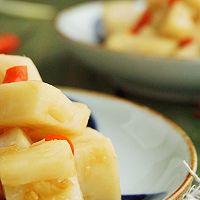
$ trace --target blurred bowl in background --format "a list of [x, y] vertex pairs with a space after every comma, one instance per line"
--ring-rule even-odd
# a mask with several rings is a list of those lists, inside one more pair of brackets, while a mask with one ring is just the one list
[[194, 102], [200, 100], [200, 60], [182, 60], [171, 58], [163, 58], [124, 53], [112, 51], [105, 48], [99, 43], [99, 36], [97, 33], [97, 23], [102, 17], [103, 4], [102, 0], [97, 2], [93, 2], [80, 4], [62, 11], [57, 16], [55, 22], [56, 30], [66, 39], [66, 43], [75, 56], [85, 63], [86, 63], [89, 68], [108, 75], [115, 81], [117, 87], [134, 94], [174, 101], [179, 101]]

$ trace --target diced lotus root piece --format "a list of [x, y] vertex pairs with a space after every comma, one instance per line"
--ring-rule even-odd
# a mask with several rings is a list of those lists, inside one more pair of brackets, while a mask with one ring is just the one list
[[130, 53], [136, 52], [137, 53], [147, 55], [154, 55], [162, 57], [172, 55], [175, 50], [177, 46], [177, 42], [169, 38], [159, 37], [155, 36], [152, 34], [148, 34], [132, 35], [125, 33], [117, 33], [119, 34], [114, 34], [107, 39], [106, 43], [106, 47], [112, 50], [118, 51], [122, 51]]
[[83, 104], [70, 101], [60, 90], [46, 83], [38, 81], [25, 81], [23, 82], [19, 82], [4, 84], [0, 84], [0, 129], [11, 127], [20, 127], [27, 128], [27, 131], [32, 132], [38, 136], [42, 137], [46, 134], [52, 133], [67, 134], [74, 134], [79, 133], [79, 131], [86, 127], [90, 113], [90, 112], [87, 106]]
[[5, 76], [6, 70], [11, 67], [18, 66], [27, 66], [28, 72], [28, 80], [42, 80], [38, 71], [36, 67], [30, 58], [22, 56], [10, 55], [0, 54], [0, 83], [2, 83]]
[[101, 134], [94, 130], [89, 128], [84, 129], [84, 134], [70, 138], [74, 144], [75, 150], [75, 160], [79, 181], [81, 188], [83, 194], [84, 200], [121, 200], [120, 189], [119, 176], [118, 171], [118, 167], [116, 155], [114, 149], [110, 140]]
[[[7, 147], [15, 145], [21, 147], [29, 147], [31, 145], [31, 141], [30, 140], [22, 130], [18, 128], [11, 128], [13, 129], [5, 130], [0, 136], [0, 148], [5, 147]], [[0, 199], [5, 199], [2, 185], [0, 183]], [[5, 187], [4, 190], [5, 192]]]
[[65, 199], [74, 200], [83, 200], [82, 195], [76, 174], [74, 159], [71, 150], [70, 145], [65, 141], [55, 140], [46, 142], [42, 141], [34, 144], [29, 148], [17, 148], [9, 149], [0, 153], [0, 170], [1, 178], [5, 193], [6, 200], [35, 200], [39, 199], [44, 200], [67, 200]]
[[0, 155], [0, 171], [1, 181], [3, 185], [12, 186], [16, 186], [30, 183], [39, 181], [52, 180], [56, 179], [63, 180], [74, 176], [76, 172], [74, 166], [74, 159], [71, 150], [70, 146], [67, 141], [61, 140], [54, 140], [52, 141], [43, 141], [36, 143], [34, 143], [31, 147], [27, 148], [13, 147], [1, 148]]
[[102, 16], [107, 36], [108, 35], [118, 32], [125, 32], [131, 28], [138, 20], [142, 14], [144, 9], [138, 9], [137, 5], [136, 7], [133, 1], [127, 0], [122, 0], [120, 1], [109, 1], [105, 1], [104, 5], [103, 6]]
[[192, 36], [195, 30], [195, 25], [193, 19], [193, 14], [191, 10], [184, 1], [177, 1], [174, 6], [170, 9], [164, 21], [160, 26], [161, 33], [167, 36], [172, 37], [176, 39], [181, 39]]
[[55, 180], [51, 181], [42, 181], [23, 185], [16, 187], [11, 187], [9, 186], [5, 187], [6, 200], [55, 200], [53, 199], [60, 200], [83, 200], [82, 192], [81, 192], [77, 177], [75, 175], [74, 177], [67, 179], [69, 180], [59, 181]]
[[0, 148], [3, 147], [7, 147], [12, 145], [16, 145], [20, 147], [29, 147], [31, 145], [31, 141], [30, 140], [22, 129], [18, 128], [10, 128], [12, 129], [5, 130], [0, 136]]

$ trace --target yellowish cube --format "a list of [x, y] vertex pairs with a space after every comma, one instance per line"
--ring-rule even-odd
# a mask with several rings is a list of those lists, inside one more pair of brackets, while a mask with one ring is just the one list
[[13, 151], [10, 147], [7, 151], [1, 149], [0, 156], [0, 171], [1, 181], [3, 185], [8, 186], [16, 186], [30, 183], [39, 181], [54, 180], [54, 179], [61, 180], [67, 179], [74, 176], [76, 173], [74, 163], [74, 159], [69, 145], [66, 141], [62, 140], [53, 140], [55, 141], [42, 142], [35, 144], [28, 148], [13, 148]]
[[119, 33], [111, 35], [107, 40], [106, 44], [105, 44], [107, 48], [113, 50], [121, 52], [134, 53], [146, 55], [157, 56], [163, 57], [172, 55], [176, 49], [177, 43], [175, 40], [154, 35], [147, 32], [143, 34], [139, 35], [134, 35], [127, 33]]
[[30, 140], [22, 129], [18, 128], [11, 128], [11, 129], [4, 131], [3, 134], [0, 135], [0, 148], [3, 147], [7, 147], [12, 145], [16, 145], [20, 147], [29, 147], [31, 145], [31, 141]]
[[88, 128], [84, 130], [84, 133], [79, 136], [75, 136], [71, 138], [75, 147], [75, 160], [79, 181], [84, 198], [84, 200], [121, 200], [119, 177], [118, 170], [117, 158], [114, 149], [110, 140], [104, 136], [93, 129]]
[[84, 128], [86, 127], [90, 113], [88, 108], [85, 104], [71, 102], [60, 90], [50, 85], [43, 82], [37, 81], [27, 81], [23, 82], [20, 82], [4, 84], [0, 84], [0, 129], [3, 129], [11, 127], [22, 127], [37, 134], [42, 137], [46, 134], [50, 133], [63, 134], [76, 134]]
[[160, 30], [162, 34], [172, 37], [176, 39], [181, 39], [190, 36], [192, 36], [195, 28], [195, 23], [193, 19], [193, 13], [191, 9], [187, 4], [182, 1], [177, 1], [172, 7], [169, 11], [167, 15], [161, 25]]
[[[29, 147], [31, 145], [31, 141], [30, 140], [26, 135], [22, 129], [16, 128], [12, 128], [8, 130], [6, 130], [3, 132], [4, 133], [0, 135], [0, 150], [3, 147], [15, 146], [22, 147]], [[4, 199], [4, 192], [6, 188], [6, 187], [3, 187], [0, 183], [0, 199]], [[4, 190], [2, 189], [4, 188]]]
[[6, 200], [39, 200], [37, 199], [46, 200], [83, 200], [82, 192], [81, 192], [77, 177], [75, 175], [74, 177], [64, 180], [60, 181], [56, 180], [52, 180], [36, 182], [18, 186], [16, 187], [6, 186], [5, 189]]
[[0, 158], [0, 173], [3, 186], [5, 194], [6, 200], [39, 200], [37, 199], [46, 200], [83, 200], [82, 193], [79, 184], [75, 168], [74, 159], [69, 144], [65, 141], [61, 141], [56, 140], [47, 142], [41, 141], [36, 143], [29, 148], [17, 148], [13, 147], [1, 149]]
[[141, 10], [138, 6], [136, 7], [135, 3], [131, 0], [125, 0], [121, 1], [109, 1], [111, 2], [105, 1], [105, 3], [103, 5], [103, 17], [102, 15], [104, 25], [105, 25], [106, 32], [108, 35], [117, 32], [123, 32], [130, 29], [137, 21], [142, 14], [144, 9], [142, 7]]

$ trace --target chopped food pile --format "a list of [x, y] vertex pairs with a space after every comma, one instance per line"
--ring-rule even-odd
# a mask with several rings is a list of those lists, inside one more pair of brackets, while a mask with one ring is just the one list
[[110, 140], [95, 130], [86, 127], [90, 114], [89, 108], [84, 104], [70, 101], [60, 90], [53, 86], [43, 82], [33, 62], [28, 57], [15, 56], [0, 54], [0, 155], [0, 176], [1, 180], [0, 195], [0, 199], [13, 200], [121, 200], [117, 160], [114, 149]]
[[105, 2], [103, 8], [103, 22], [107, 34], [104, 46], [109, 49], [121, 52], [134, 53], [150, 56], [165, 57], [171, 57], [181, 59], [198, 59], [200, 56], [200, 0], [147, 0], [146, 3], [143, 1], [130, 1], [126, 0], [122, 1]]

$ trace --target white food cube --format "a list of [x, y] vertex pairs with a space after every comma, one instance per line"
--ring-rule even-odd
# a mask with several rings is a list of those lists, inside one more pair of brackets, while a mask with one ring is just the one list
[[84, 133], [79, 136], [74, 136], [72, 139], [75, 149], [75, 160], [77, 172], [83, 196], [85, 200], [121, 200], [120, 188], [118, 167], [117, 158], [114, 149], [110, 140], [104, 136], [93, 129], [87, 128]]
[[127, 33], [117, 33], [119, 34], [114, 34], [110, 36], [107, 40], [106, 44], [105, 44], [108, 49], [115, 50], [115, 51], [133, 53], [147, 55], [151, 55], [158, 56], [162, 57], [172, 55], [176, 48], [177, 44], [174, 40], [158, 36], [151, 35], [145, 34], [138, 35], [134, 35]]
[[60, 200], [83, 200], [82, 195], [78, 181], [75, 166], [74, 159], [71, 150], [70, 146], [67, 141], [53, 140], [55, 141], [47, 141], [49, 142], [42, 141], [35, 144], [28, 148], [15, 148], [1, 149], [0, 158], [0, 174], [2, 183], [4, 188], [6, 200], [34, 200], [40, 198], [44, 200], [49, 200], [53, 199]]
[[22, 129], [18, 128], [12, 128], [8, 130], [5, 130], [3, 133], [3, 134], [0, 135], [0, 148], [3, 147], [7, 147], [12, 145], [16, 145], [20, 147], [29, 147], [31, 145], [31, 141], [30, 140]]
[[144, 7], [142, 6], [137, 6], [136, 8], [136, 3], [135, 3], [131, 0], [131, 1], [126, 0], [124, 1], [105, 2], [103, 5], [103, 16], [102, 16], [105, 27], [107, 34], [110, 34], [116, 32], [122, 32], [128, 30], [126, 29], [131, 29], [131, 28], [137, 21], [142, 14], [144, 10]]
[[22, 81], [24, 82], [19, 82], [4, 84], [0, 84], [0, 129], [3, 129], [11, 127], [19, 127], [27, 129], [30, 133], [32, 132], [42, 138], [46, 134], [50, 134], [54, 133], [59, 134], [75, 134], [79, 131], [86, 127], [89, 118], [90, 112], [87, 106], [83, 104], [70, 101], [60, 90], [50, 85], [40, 81]]
[[190, 36], [192, 36], [194, 31], [195, 25], [193, 18], [193, 14], [191, 9], [187, 4], [182, 1], [177, 1], [172, 7], [169, 11], [167, 15], [161, 25], [160, 30], [162, 34], [172, 37], [176, 39], [181, 39]]
[[14, 149], [8, 147], [8, 152], [1, 148], [0, 157], [0, 171], [1, 181], [3, 185], [12, 186], [22, 185], [33, 182], [49, 180], [58, 179], [66, 179], [74, 176], [76, 172], [74, 166], [74, 161], [70, 146], [66, 141], [62, 140], [52, 140], [54, 141], [49, 141], [37, 144], [35, 144], [28, 148], [12, 148]]
[[48, 181], [43, 181], [22, 185], [15, 187], [11, 187], [9, 186], [5, 187], [6, 200], [36, 200], [40, 199], [45, 200], [83, 200], [82, 192], [81, 192], [77, 177], [75, 176], [73, 177], [63, 181], [58, 181], [54, 180]]

